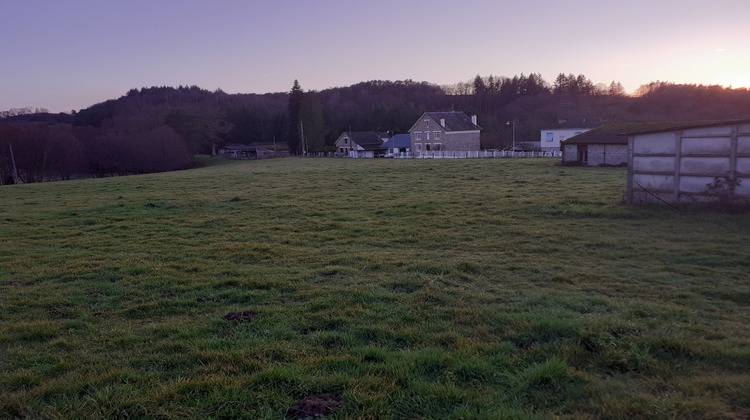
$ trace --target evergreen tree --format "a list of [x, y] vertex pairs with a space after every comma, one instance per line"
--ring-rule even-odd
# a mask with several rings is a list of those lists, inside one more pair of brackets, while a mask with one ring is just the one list
[[302, 122], [304, 130], [304, 135], [306, 142], [306, 151], [310, 153], [321, 152], [325, 145], [325, 137], [328, 132], [328, 130], [324, 123], [322, 106], [315, 92], [309, 92], [304, 94], [300, 110], [299, 119]]
[[291, 154], [296, 154], [301, 152], [300, 135], [300, 114], [304, 93], [296, 79], [295, 79], [289, 96], [288, 107], [288, 118], [287, 141], [289, 148]]

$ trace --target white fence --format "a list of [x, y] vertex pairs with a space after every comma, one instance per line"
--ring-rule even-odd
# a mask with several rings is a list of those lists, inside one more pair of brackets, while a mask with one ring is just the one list
[[563, 154], [559, 151], [552, 152], [532, 151], [515, 151], [483, 150], [481, 151], [425, 151], [414, 153], [402, 153], [393, 155], [394, 158], [434, 159], [458, 159], [481, 158], [541, 158], [545, 157], [550, 158], [561, 158]]

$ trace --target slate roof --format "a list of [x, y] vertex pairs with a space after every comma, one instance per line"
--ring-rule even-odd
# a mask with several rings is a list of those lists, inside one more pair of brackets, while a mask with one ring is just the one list
[[613, 124], [605, 125], [600, 127], [569, 138], [560, 142], [563, 144], [627, 144], [628, 140], [627, 137], [631, 135], [646, 134], [709, 127], [750, 123], [750, 119], [746, 120], [704, 121], [660, 122], [630, 123]]
[[568, 138], [562, 141], [561, 144], [621, 144], [626, 145], [628, 141], [627, 137], [621, 135], [630, 128], [635, 128], [633, 127], [639, 124], [611, 124], [599, 127]]
[[397, 134], [384, 143], [382, 147], [387, 149], [388, 148], [411, 148], [411, 136], [408, 134]]
[[390, 137], [385, 133], [378, 133], [371, 131], [363, 131], [359, 132], [345, 132], [353, 142], [362, 147], [367, 149], [366, 145], [377, 145], [379, 148], [383, 143], [382, 138]]
[[[441, 119], [445, 119], [445, 127], [442, 127], [447, 131], [468, 131], [481, 130], [481, 127], [472, 123], [471, 118], [463, 112], [425, 112], [415, 124], [424, 119], [424, 116], [428, 116], [437, 123], [440, 124]], [[409, 132], [415, 127], [413, 125]]]
[[750, 119], [736, 119], [734, 120], [715, 120], [693, 121], [672, 122], [650, 123], [633, 124], [634, 128], [623, 131], [622, 135], [630, 135], [645, 134], [701, 128], [743, 124], [750, 124]]

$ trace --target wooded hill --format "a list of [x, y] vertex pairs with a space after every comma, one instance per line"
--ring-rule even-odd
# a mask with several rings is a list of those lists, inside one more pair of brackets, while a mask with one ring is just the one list
[[[342, 131], [387, 131], [393, 134], [405, 133], [424, 111], [460, 111], [477, 115], [482, 130], [482, 147], [486, 149], [506, 148], [511, 142], [511, 130], [504, 124], [510, 120], [516, 122], [516, 142], [538, 142], [540, 129], [552, 128], [562, 122], [593, 124], [658, 121], [716, 120], [750, 117], [750, 91], [717, 86], [681, 85], [665, 82], [654, 82], [643, 86], [633, 95], [625, 95], [619, 83], [595, 85], [583, 75], [560, 74], [552, 85], [534, 73], [512, 77], [476, 77], [473, 81], [447, 86], [411, 81], [369, 81], [350, 86], [305, 92], [302, 87], [287, 93], [251, 94], [228, 94], [220, 90], [211, 92], [195, 86], [135, 88], [122, 97], [97, 104], [73, 114], [28, 114], [0, 119], [0, 176], [5, 184], [12, 181], [9, 145], [13, 146], [22, 182], [42, 181], [46, 178], [68, 178], [72, 172], [97, 176], [171, 170], [189, 165], [192, 154], [210, 153], [216, 147], [229, 143], [247, 144], [273, 141], [288, 143], [293, 154], [301, 152], [297, 121], [302, 121], [310, 152], [333, 150], [333, 144]], [[300, 102], [293, 106], [295, 96]]]

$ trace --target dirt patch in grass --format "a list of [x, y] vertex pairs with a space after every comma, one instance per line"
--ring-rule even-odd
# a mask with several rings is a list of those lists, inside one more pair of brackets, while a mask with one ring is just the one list
[[88, 298], [102, 298], [106, 296], [105, 294], [97, 290], [97, 289], [90, 288], [86, 290]]
[[8, 281], [3, 284], [3, 286], [29, 286], [33, 284], [33, 282], [29, 282], [13, 281]]
[[243, 322], [248, 322], [252, 321], [252, 319], [258, 315], [258, 312], [251, 310], [247, 310], [242, 312], [231, 312], [224, 316], [223, 318], [226, 320], [238, 323]]
[[293, 405], [287, 412], [286, 417], [292, 419], [301, 419], [325, 417], [331, 415], [338, 409], [341, 404], [342, 399], [339, 396], [331, 394], [322, 394], [304, 398]]
[[195, 300], [199, 303], [216, 302], [220, 300], [218, 298], [208, 297], [199, 297]]

